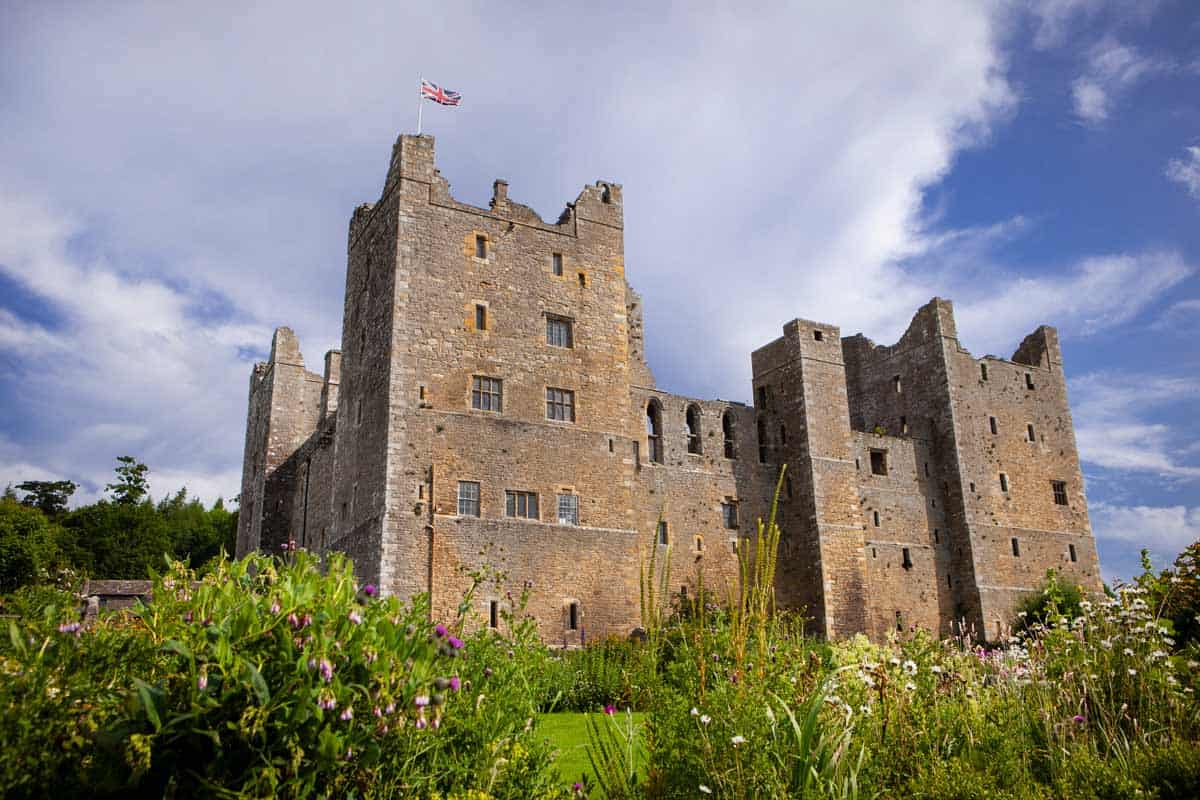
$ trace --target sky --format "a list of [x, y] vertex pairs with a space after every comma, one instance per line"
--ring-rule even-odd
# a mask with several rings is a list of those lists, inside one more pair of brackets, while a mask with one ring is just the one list
[[98, 3], [0, 2], [0, 484], [67, 478], [80, 484], [77, 503], [102, 497], [117, 456], [131, 454], [149, 465], [156, 498], [185, 487], [207, 501], [239, 492], [249, 374], [279, 324], [296, 330], [311, 369], [340, 341], [347, 225], [354, 206], [377, 199], [396, 135], [416, 128], [418, 75], [463, 93], [461, 108], [425, 107], [424, 129], [437, 138], [437, 163], [460, 201], [486, 206], [494, 177], [510, 180], [510, 195], [552, 221], [585, 184], [604, 179], [624, 184], [626, 276], [645, 299], [647, 357], [661, 387], [690, 396], [750, 400], [749, 355], [794, 316], [828, 322], [891, 344], [933, 295], [954, 299], [961, 342], [974, 353], [1010, 356], [1024, 335], [1043, 322], [1058, 327], [1101, 566], [1107, 579], [1136, 574], [1142, 547], [1162, 566], [1200, 535], [1200, 11], [1192, 1], [1049, 0], [1038, 3], [500, 3], [420, 2]]

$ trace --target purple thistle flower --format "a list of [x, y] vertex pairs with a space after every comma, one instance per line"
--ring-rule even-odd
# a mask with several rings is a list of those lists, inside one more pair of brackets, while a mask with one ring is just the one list
[[456, 675], [449, 678], [449, 686], [452, 691], [456, 692], [460, 690], [461, 686], [461, 682], [460, 677]]
[[458, 650], [462, 648], [465, 644], [461, 640], [451, 635], [448, 640], [449, 643], [453, 649]]
[[604, 708], [604, 713], [610, 716], [614, 715], [616, 711], [614, 704], [606, 704]]
[[447, 635], [448, 631], [444, 625], [439, 623], [435, 626], [434, 631], [435, 635], [439, 638], [443, 638]]
[[1073, 721], [1078, 724], [1082, 724], [1086, 722], [1086, 718], [1081, 715], [1076, 715], [1073, 717]]
[[197, 687], [199, 691], [205, 691], [208, 684], [208, 680], [206, 672], [202, 670], [199, 675], [197, 681]]
[[364, 586], [362, 591], [366, 596], [370, 597], [374, 597], [377, 592], [377, 587], [373, 584], [369, 583]]

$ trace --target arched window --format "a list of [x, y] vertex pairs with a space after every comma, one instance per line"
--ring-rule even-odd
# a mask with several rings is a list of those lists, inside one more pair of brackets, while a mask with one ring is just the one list
[[646, 425], [649, 461], [653, 463], [663, 463], [663, 456], [662, 425], [661, 408], [656, 400], [652, 400], [647, 404]]
[[756, 422], [758, 445], [758, 454], [760, 463], [767, 463], [767, 454], [768, 448], [766, 434], [766, 429], [764, 421], [760, 418]]
[[722, 421], [722, 425], [724, 444], [724, 454], [725, 458], [732, 459], [736, 459], [736, 452], [734, 439], [732, 414], [728, 411], [723, 414]]
[[702, 453], [701, 444], [700, 424], [699, 420], [700, 414], [698, 407], [692, 405], [687, 408], [685, 416], [685, 429], [687, 441], [687, 452], [690, 454], [698, 454]]

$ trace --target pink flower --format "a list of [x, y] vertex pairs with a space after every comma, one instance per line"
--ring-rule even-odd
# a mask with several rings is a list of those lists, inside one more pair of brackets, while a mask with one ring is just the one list
[[362, 618], [356, 611], [352, 610], [348, 615], [348, 618], [351, 623], [358, 625], [362, 623]]
[[353, 712], [351, 707], [347, 706], [340, 715], [340, 719], [343, 721], [350, 721], [353, 717]]
[[439, 623], [435, 626], [434, 633], [438, 638], [442, 638], [446, 636], [448, 632], [445, 626]]
[[377, 587], [373, 584], [367, 583], [363, 588], [363, 592], [366, 596], [371, 597], [375, 596], [377, 592]]
[[456, 692], [460, 690], [461, 686], [461, 681], [459, 676], [452, 676], [449, 680], [449, 686], [451, 690]]
[[614, 704], [607, 704], [604, 708], [604, 713], [610, 716], [614, 715], [616, 711]]
[[277, 600], [272, 602], [272, 604], [269, 609], [269, 613], [272, 615], [275, 615], [279, 613], [281, 609], [279, 602]]

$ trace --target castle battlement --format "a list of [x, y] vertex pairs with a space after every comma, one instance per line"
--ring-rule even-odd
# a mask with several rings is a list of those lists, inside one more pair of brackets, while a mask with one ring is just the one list
[[395, 145], [379, 200], [356, 207], [350, 220], [341, 348], [326, 354], [323, 376], [307, 370], [292, 330], [277, 329], [269, 362], [254, 366], [251, 377], [238, 554], [287, 544], [350, 553], [362, 578], [402, 596], [428, 591], [437, 615], [453, 613], [467, 584], [463, 571], [488, 562], [504, 570], [507, 582], [477, 597], [476, 624], [495, 624], [528, 580], [534, 587], [530, 608], [547, 642], [573, 645], [603, 634], [626, 635], [638, 625], [638, 568], [648, 548], [659, 548], [679, 593], [732, 588], [756, 518], [765, 516], [784, 463], [777, 600], [808, 615], [815, 629], [831, 637], [919, 626], [946, 635], [959, 618], [991, 637], [1050, 566], [1094, 590], [1100, 580], [1055, 330], [1044, 325], [1024, 340], [1010, 361], [974, 357], [958, 344], [952, 303], [936, 297], [923, 306], [896, 345], [882, 346], [820, 320], [791, 319], [780, 337], [751, 353], [754, 404], [683, 397], [658, 388], [645, 359], [642, 300], [625, 279], [622, 186], [602, 180], [585, 187], [554, 224], [509, 197], [508, 181], [496, 180], [487, 209], [457, 202], [435, 165], [433, 137], [402, 135]]

